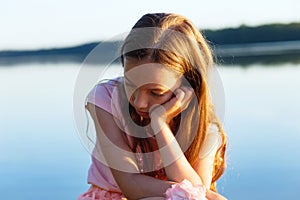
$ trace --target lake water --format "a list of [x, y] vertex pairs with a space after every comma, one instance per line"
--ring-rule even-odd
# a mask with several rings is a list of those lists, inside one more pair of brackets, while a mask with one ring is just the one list
[[[59, 64], [34, 64], [0, 67], [0, 191], [1, 199], [17, 200], [21, 199], [40, 200], [57, 200], [76, 199], [79, 194], [87, 190], [86, 177], [90, 162], [90, 156], [81, 143], [76, 130], [73, 113], [73, 94], [75, 82], [80, 69], [80, 65]], [[229, 199], [233, 200], [298, 199], [300, 195], [300, 165], [298, 149], [300, 142], [300, 64], [282, 64], [281, 65], [271, 66], [254, 65], [249, 67], [233, 66], [219, 67], [219, 72], [222, 79], [226, 97], [224, 126], [228, 135], [227, 168], [226, 172], [218, 183], [219, 191]]]

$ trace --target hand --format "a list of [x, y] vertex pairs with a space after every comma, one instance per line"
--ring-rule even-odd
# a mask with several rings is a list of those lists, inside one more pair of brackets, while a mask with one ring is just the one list
[[210, 200], [228, 200], [226, 198], [219, 194], [210, 190], [207, 190], [206, 195], [207, 199]]
[[181, 87], [175, 90], [174, 92], [174, 96], [168, 101], [161, 105], [155, 105], [150, 108], [150, 115], [151, 121], [154, 120], [161, 120], [167, 123], [168, 125], [170, 121], [180, 113], [187, 108], [192, 99], [194, 92], [194, 91], [191, 87], [187, 87], [181, 86]]

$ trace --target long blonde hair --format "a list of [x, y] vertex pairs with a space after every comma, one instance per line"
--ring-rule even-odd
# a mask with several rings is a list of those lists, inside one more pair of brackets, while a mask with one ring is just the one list
[[[176, 138], [183, 143], [179, 143], [183, 147], [188, 144], [188, 149], [183, 149], [186, 157], [193, 167], [199, 158], [199, 153], [207, 134], [208, 126], [213, 123], [217, 125], [222, 138], [222, 143], [217, 151], [214, 160], [211, 188], [210, 189], [216, 191], [216, 182], [224, 172], [226, 165], [225, 161], [226, 141], [226, 135], [219, 120], [216, 115], [214, 109], [210, 96], [207, 80], [209, 72], [213, 66], [214, 62], [210, 47], [200, 31], [195, 27], [191, 21], [180, 15], [174, 14], [156, 13], [154, 14], [146, 14], [136, 23], [122, 45], [121, 50], [121, 58], [122, 64], [124, 56], [134, 57], [141, 59], [146, 56], [150, 57], [153, 62], [162, 64], [183, 74], [188, 83], [193, 88], [196, 97], [192, 100], [187, 109], [180, 114], [180, 116], [173, 119], [175, 126], [172, 127], [172, 131], [177, 132]], [[137, 145], [142, 139], [135, 138]], [[154, 27], [158, 29], [150, 29]], [[149, 30], [144, 31], [145, 28]]]

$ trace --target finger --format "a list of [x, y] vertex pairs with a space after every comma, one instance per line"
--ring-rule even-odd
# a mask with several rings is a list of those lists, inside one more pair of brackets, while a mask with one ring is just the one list
[[185, 105], [184, 107], [184, 105], [186, 101], [186, 99], [185, 101], [186, 95], [183, 89], [181, 88], [179, 88], [175, 90], [174, 95], [175, 93], [175, 98], [171, 99], [173, 100], [172, 104], [173, 104], [172, 106], [177, 108], [175, 109], [179, 109], [184, 110]]
[[149, 109], [149, 113], [152, 113], [158, 106], [162, 106], [159, 104], [153, 104]]
[[185, 110], [188, 106], [191, 101], [191, 98], [192, 100], [194, 94], [194, 90], [191, 88], [186, 87], [182, 87], [181, 89], [184, 93], [184, 96], [182, 100], [181, 101], [182, 106], [181, 104], [182, 111], [183, 110]]
[[150, 118], [161, 116], [163, 116], [165, 119], [166, 115], [165, 117], [166, 113], [166, 109], [164, 108], [165, 107], [159, 104], [155, 104], [151, 106], [149, 110], [150, 116]]
[[185, 95], [183, 91], [179, 88], [175, 90], [174, 93], [175, 96], [174, 96], [164, 104], [163, 104], [167, 111], [168, 110], [176, 110], [181, 108], [181, 103]]
[[178, 102], [179, 100], [181, 102], [183, 99], [185, 95], [185, 93], [181, 88], [177, 88], [179, 89], [176, 89], [174, 93]]
[[183, 87], [185, 86], [181, 87], [181, 90], [184, 92], [186, 100], [187, 99], [191, 99], [194, 93], [194, 92], [193, 88], [189, 87]]

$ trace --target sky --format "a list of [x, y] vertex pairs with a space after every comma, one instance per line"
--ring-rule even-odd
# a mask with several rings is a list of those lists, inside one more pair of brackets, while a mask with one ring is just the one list
[[228, 27], [236, 27], [242, 24], [253, 26], [269, 23], [281, 23], [300, 22], [300, 17], [299, 13], [300, 5], [300, 0], [249, 0], [245, 1], [237, 0], [229, 0], [225, 1], [211, 0], [206, 1], [200, 0], [175, 1], [167, 0], [153, 0], [149, 1], [135, 0], [111, 0], [107, 1], [95, 0], [28, 0], [24, 1], [18, 0], [0, 0], [0, 50], [27, 49], [36, 49], [68, 46], [72, 46], [88, 42], [108, 40], [115, 38], [129, 31], [136, 21], [145, 13], [160, 12], [178, 13], [187, 17], [200, 29], [218, 29]]

